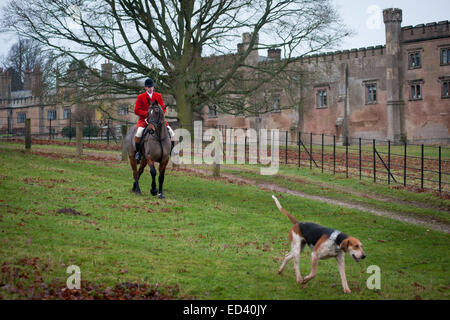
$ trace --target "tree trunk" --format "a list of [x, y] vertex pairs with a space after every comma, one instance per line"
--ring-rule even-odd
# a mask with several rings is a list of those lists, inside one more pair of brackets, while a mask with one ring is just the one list
[[180, 127], [188, 130], [193, 137], [194, 128], [193, 127], [193, 109], [191, 104], [186, 94], [187, 94], [184, 81], [180, 81], [180, 85], [177, 86], [175, 92], [175, 97], [176, 101], [177, 111]]

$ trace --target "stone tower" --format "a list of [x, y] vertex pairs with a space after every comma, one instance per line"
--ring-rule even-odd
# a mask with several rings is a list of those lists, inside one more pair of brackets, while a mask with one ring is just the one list
[[385, 25], [386, 37], [386, 75], [387, 97], [387, 138], [395, 143], [399, 143], [403, 137], [403, 123], [402, 123], [404, 103], [401, 90], [402, 87], [401, 82], [400, 71], [402, 58], [401, 51], [401, 33], [402, 9], [390, 8], [383, 10], [383, 16]]
[[[247, 58], [246, 57], [245, 63], [249, 65], [257, 65], [258, 63], [259, 56], [258, 51], [256, 48], [258, 48], [259, 42], [259, 36], [260, 35], [256, 34], [255, 39], [254, 48], [250, 53]], [[242, 43], [238, 43], [238, 53], [244, 53], [248, 48], [250, 44], [253, 34], [251, 33], [243, 33], [242, 36]]]

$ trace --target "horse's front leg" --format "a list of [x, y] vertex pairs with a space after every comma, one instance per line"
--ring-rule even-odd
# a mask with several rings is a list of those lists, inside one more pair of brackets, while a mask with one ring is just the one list
[[168, 161], [163, 162], [165, 163], [160, 163], [159, 168], [159, 191], [158, 198], [162, 199], [166, 198], [165, 197], [163, 193], [163, 186], [165, 174], [165, 171]]
[[[139, 179], [140, 175], [137, 169], [137, 163], [135, 158], [134, 155], [130, 155], [129, 158], [131, 167], [132, 167], [133, 172], [133, 176], [134, 180], [133, 187], [131, 191], [137, 194], [141, 194], [141, 191], [139, 185]], [[140, 168], [141, 170], [142, 165], [142, 163]]]
[[143, 158], [140, 163], [140, 166], [138, 171], [137, 172], [137, 179], [135, 176], [135, 181], [136, 191], [134, 191], [138, 194], [141, 194], [141, 192], [138, 181], [139, 181], [140, 177], [142, 174], [147, 164], [147, 160], [144, 158]]
[[156, 174], [157, 174], [154, 164], [154, 162], [150, 160], [148, 160], [150, 167], [150, 172], [152, 179], [152, 183], [150, 192], [153, 196], [157, 195], [158, 191], [156, 188], [156, 181], [155, 183], [156, 178]]

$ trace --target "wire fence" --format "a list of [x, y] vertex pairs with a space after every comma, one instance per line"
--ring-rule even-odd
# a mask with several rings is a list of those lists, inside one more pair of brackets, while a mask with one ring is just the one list
[[[115, 119], [108, 119], [106, 120], [89, 120], [81, 121], [83, 125], [83, 132], [82, 139], [89, 142], [102, 141], [108, 144], [112, 143], [121, 144], [122, 133], [121, 128], [124, 125], [128, 127], [135, 125], [135, 122]], [[76, 136], [76, 122], [71, 119], [31, 119], [31, 136], [35, 139], [44, 139], [53, 140], [68, 139], [70, 143]], [[25, 137], [25, 120], [18, 122], [6, 124], [5, 118], [0, 118], [0, 138], [21, 137]]]
[[[388, 140], [356, 138], [296, 131], [290, 131], [279, 131], [278, 139], [279, 151], [279, 164], [287, 166], [305, 167], [322, 172], [349, 177], [356, 177], [361, 180], [369, 179], [375, 183], [379, 182], [400, 187], [412, 188], [422, 191], [429, 191], [450, 194], [450, 147], [445, 145], [429, 145], [406, 142], [399, 144], [395, 144]], [[250, 144], [260, 146], [262, 136], [260, 131], [253, 130], [255, 135], [248, 134], [248, 128], [229, 128], [225, 126], [218, 126], [210, 127], [202, 126], [201, 144], [202, 148], [209, 143], [202, 140], [207, 129], [220, 129], [224, 143], [223, 150], [225, 159], [238, 156], [239, 146], [244, 149], [244, 159], [247, 164], [250, 160]], [[85, 121], [83, 125], [83, 141], [90, 143], [102, 143], [118, 145], [122, 143], [122, 126], [131, 127], [136, 123], [124, 120], [110, 119]], [[70, 119], [48, 119], [37, 121], [31, 119], [31, 137], [36, 139], [59, 140], [63, 139], [70, 142], [75, 139], [75, 123]], [[25, 137], [25, 123], [17, 123], [0, 126], [0, 138]], [[231, 129], [243, 131], [245, 136], [241, 140], [233, 138]], [[270, 156], [270, 146], [274, 143], [270, 134], [266, 136], [268, 148], [266, 155]], [[236, 144], [231, 149], [226, 147], [227, 140]], [[258, 151], [256, 161], [260, 164], [260, 155]], [[231, 150], [232, 155], [228, 154]]]

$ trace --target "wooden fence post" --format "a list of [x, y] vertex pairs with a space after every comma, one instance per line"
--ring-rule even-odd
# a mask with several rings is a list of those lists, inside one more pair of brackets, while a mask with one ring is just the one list
[[127, 157], [127, 149], [126, 151], [124, 141], [127, 134], [128, 128], [126, 125], [122, 125], [121, 127], [122, 141], [122, 154], [121, 159], [122, 161], [126, 161]]
[[82, 142], [82, 138], [83, 132], [82, 122], [76, 122], [76, 156], [79, 157], [82, 155], [83, 146]]
[[213, 166], [213, 176], [216, 177], [220, 177], [220, 164], [215, 162]]
[[29, 118], [28, 117], [25, 121], [25, 148], [29, 150], [30, 148], [31, 150], [31, 119]]
[[[215, 136], [214, 140], [215, 152], [213, 166], [213, 177], [217, 178], [220, 177], [220, 160], [219, 156], [221, 156], [223, 161], [223, 147], [220, 143], [221, 133], [219, 132], [215, 132], [217, 133]], [[215, 153], [217, 152], [220, 147], [220, 150], [219, 155]], [[217, 127], [216, 130], [218, 131]]]

